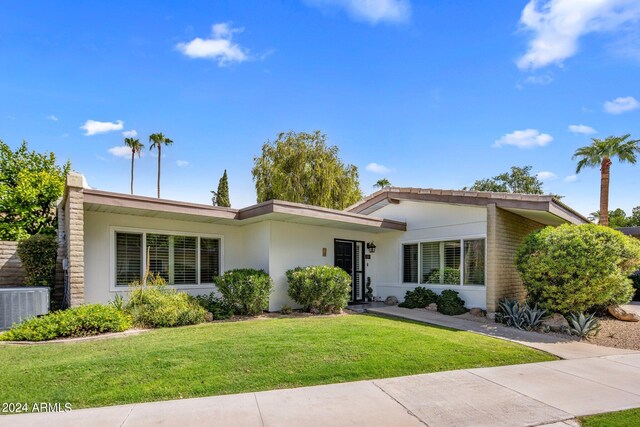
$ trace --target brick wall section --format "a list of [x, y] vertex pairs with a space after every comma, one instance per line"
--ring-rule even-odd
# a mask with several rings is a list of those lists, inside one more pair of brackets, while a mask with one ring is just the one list
[[515, 254], [517, 248], [527, 234], [544, 227], [542, 224], [499, 208], [494, 204], [488, 204], [487, 209], [487, 312], [493, 312], [497, 310], [499, 300], [503, 298], [517, 299], [523, 301], [526, 297], [526, 292], [515, 266]]
[[83, 196], [83, 178], [81, 174], [72, 173], [67, 176], [67, 183], [66, 192], [64, 200], [64, 244], [65, 248], [64, 252], [68, 262], [68, 268], [66, 276], [67, 304], [72, 307], [80, 305], [84, 303], [84, 219]]
[[24, 285], [24, 271], [20, 259], [17, 254], [17, 247], [18, 243], [14, 241], [0, 241], [0, 287], [11, 287]]

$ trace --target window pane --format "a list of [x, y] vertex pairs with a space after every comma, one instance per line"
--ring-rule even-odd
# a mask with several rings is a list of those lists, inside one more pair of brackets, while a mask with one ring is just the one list
[[409, 245], [403, 245], [403, 282], [408, 283], [418, 283], [418, 244], [411, 244]]
[[485, 239], [478, 239], [476, 240], [467, 240], [464, 242], [465, 254], [464, 269], [465, 267], [464, 282], [465, 285], [485, 285]]
[[214, 277], [219, 276], [219, 253], [220, 241], [217, 239], [207, 239], [201, 238], [200, 243], [200, 283], [212, 283]]
[[156, 234], [147, 234], [146, 242], [149, 258], [149, 272], [154, 275], [159, 275], [169, 283], [170, 282], [169, 247], [169, 236]]
[[131, 282], [141, 280], [142, 268], [142, 234], [137, 234], [116, 232], [116, 286], [128, 286]]
[[461, 246], [460, 241], [456, 240], [457, 241], [449, 241], [441, 242], [444, 263], [443, 268], [443, 284], [453, 284], [458, 285], [460, 284], [461, 250]]
[[428, 242], [421, 244], [422, 278], [422, 282], [428, 284], [438, 284], [443, 283], [442, 280], [440, 256], [440, 242]]
[[173, 240], [173, 262], [174, 266], [173, 271], [173, 284], [179, 285], [186, 284], [196, 284], [196, 237], [178, 236], [172, 236]]

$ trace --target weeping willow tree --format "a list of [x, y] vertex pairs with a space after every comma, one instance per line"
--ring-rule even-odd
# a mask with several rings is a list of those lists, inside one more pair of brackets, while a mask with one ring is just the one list
[[289, 131], [285, 133], [280, 133], [275, 141], [268, 141], [263, 145], [261, 156], [255, 157], [252, 172], [256, 188], [258, 202], [276, 199], [336, 209], [343, 209], [359, 200], [362, 196], [359, 184], [359, 177], [357, 167], [353, 165], [345, 165], [338, 156], [339, 149], [335, 146], [327, 146], [327, 137], [318, 130], [311, 133]]

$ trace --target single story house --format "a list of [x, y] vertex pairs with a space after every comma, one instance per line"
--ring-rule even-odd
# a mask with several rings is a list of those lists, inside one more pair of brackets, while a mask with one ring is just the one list
[[58, 208], [62, 263], [65, 274], [65, 299], [70, 306], [86, 303], [106, 303], [119, 293], [126, 293], [129, 282], [140, 279], [147, 264], [151, 271], [163, 275], [170, 285], [192, 294], [205, 294], [216, 290], [213, 279], [227, 270], [248, 267], [266, 270], [275, 282], [268, 309], [276, 312], [285, 304], [296, 306], [288, 297], [285, 272], [293, 267], [324, 264], [340, 266], [353, 276], [351, 302], [364, 302], [368, 277], [377, 300], [395, 295], [401, 302], [406, 291], [421, 285], [439, 292], [445, 289], [457, 290], [468, 307], [479, 307], [494, 313], [500, 298], [524, 298], [524, 290], [513, 262], [516, 248], [526, 234], [547, 225], [588, 223], [588, 219], [551, 196], [410, 188], [384, 188], [343, 211], [276, 200], [272, 200], [240, 209], [219, 207], [101, 191], [83, 186], [83, 176], [73, 173], [68, 176], [66, 190]]

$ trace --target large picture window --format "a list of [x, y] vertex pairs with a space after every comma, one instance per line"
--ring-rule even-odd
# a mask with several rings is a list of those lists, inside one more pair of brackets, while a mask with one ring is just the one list
[[485, 239], [462, 239], [454, 240], [413, 243], [403, 245], [403, 283], [411, 283], [446, 285], [485, 285]]
[[[221, 248], [220, 239], [214, 238], [139, 232], [133, 233], [117, 231], [115, 235], [115, 286], [126, 286], [136, 280], [141, 280], [144, 268], [145, 260], [151, 274], [159, 275], [171, 285], [197, 285], [202, 283], [213, 284], [213, 279], [220, 274], [220, 254]], [[142, 250], [145, 245], [147, 250]]]

